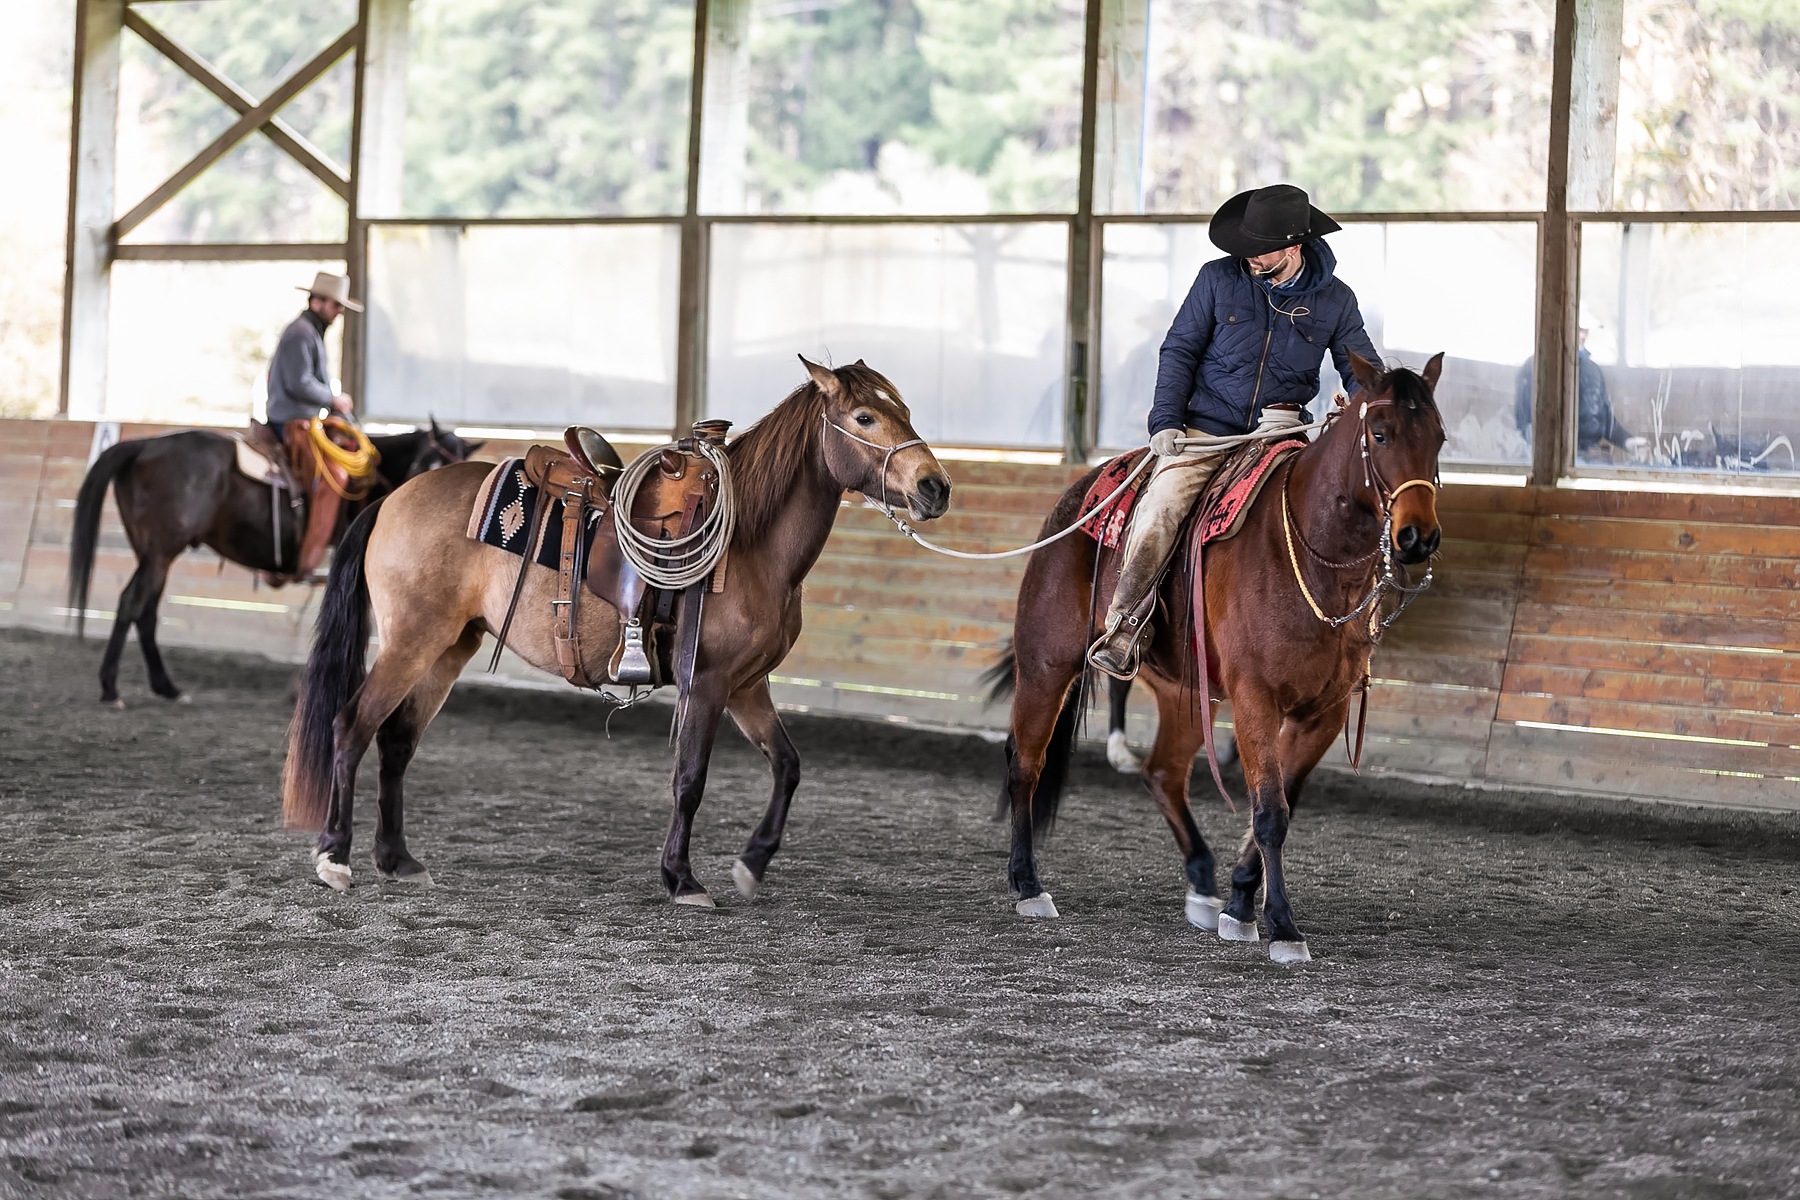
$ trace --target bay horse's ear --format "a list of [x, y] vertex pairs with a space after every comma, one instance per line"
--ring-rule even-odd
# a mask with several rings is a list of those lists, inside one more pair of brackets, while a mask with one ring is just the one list
[[860, 358], [853, 364], [853, 366], [866, 369], [866, 362]]
[[1381, 373], [1378, 367], [1352, 350], [1349, 355], [1353, 376], [1359, 384], [1366, 388], [1374, 386]]
[[437, 422], [434, 414], [428, 414], [428, 418], [429, 426], [433, 434], [441, 438], [443, 432]]
[[1434, 391], [1441, 374], [1444, 352], [1439, 352], [1428, 361], [1421, 373], [1422, 377], [1430, 388]]
[[841, 385], [835, 373], [831, 369], [809, 360], [803, 355], [798, 355], [799, 359], [806, 368], [813, 381], [829, 399], [837, 399], [841, 394]]

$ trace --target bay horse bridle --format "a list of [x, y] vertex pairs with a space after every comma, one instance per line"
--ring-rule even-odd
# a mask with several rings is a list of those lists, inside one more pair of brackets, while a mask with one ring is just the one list
[[[1416, 586], [1405, 583], [1393, 554], [1393, 506], [1400, 494], [1413, 487], [1427, 487], [1435, 498], [1439, 489], [1437, 481], [1414, 477], [1390, 489], [1381, 475], [1371, 449], [1373, 434], [1368, 418], [1372, 409], [1395, 404], [1391, 397], [1371, 403], [1366, 401], [1360, 404], [1358, 442], [1366, 486], [1374, 492], [1383, 521], [1378, 546], [1367, 555], [1343, 564], [1331, 563], [1310, 546], [1292, 521], [1289, 492], [1293, 464], [1289, 463], [1282, 482], [1282, 515], [1284, 539], [1293, 576], [1314, 617], [1331, 628], [1341, 628], [1366, 611], [1369, 615], [1368, 634], [1372, 645], [1378, 644], [1384, 632], [1433, 581], [1433, 568], [1428, 564], [1423, 578]], [[1296, 536], [1310, 555], [1328, 567], [1341, 570], [1354, 567], [1380, 554], [1382, 566], [1361, 602], [1343, 616], [1328, 617], [1305, 581], [1294, 547]], [[1383, 617], [1380, 602], [1389, 591], [1401, 597], [1397, 606]], [[1329, 419], [1333, 420], [1345, 410], [1341, 407]]]

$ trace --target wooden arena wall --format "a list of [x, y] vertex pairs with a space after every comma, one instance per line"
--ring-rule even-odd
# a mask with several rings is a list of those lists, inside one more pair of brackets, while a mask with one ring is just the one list
[[[1366, 768], [1471, 782], [1749, 807], [1800, 808], [1800, 497], [1703, 495], [1459, 485], [1445, 488], [1440, 505], [1446, 541], [1435, 585], [1395, 627], [1377, 657]], [[878, 513], [849, 504], [808, 584], [805, 634], [775, 677], [777, 699], [787, 705], [990, 731], [1004, 726], [1005, 708], [986, 706], [977, 680], [1008, 635], [1022, 559], [977, 564], [938, 557], [905, 542]], [[64, 582], [73, 501], [93, 439], [90, 422], [0, 420], [0, 623], [67, 629]], [[201, 550], [180, 559], [165, 597], [163, 635], [166, 644], [248, 649], [288, 659], [303, 655], [313, 612], [309, 593], [256, 587], [248, 572]], [[930, 528], [934, 539], [965, 549], [999, 549], [1030, 542], [1073, 467], [949, 460], [956, 487], [952, 514]], [[90, 636], [104, 635], [132, 560], [109, 502], [90, 603]], [[1149, 735], [1141, 693], [1132, 718], [1135, 737]], [[127, 425], [123, 437], [163, 432], [160, 428]], [[124, 678], [142, 678], [133, 647]], [[496, 442], [483, 458], [519, 450]]]

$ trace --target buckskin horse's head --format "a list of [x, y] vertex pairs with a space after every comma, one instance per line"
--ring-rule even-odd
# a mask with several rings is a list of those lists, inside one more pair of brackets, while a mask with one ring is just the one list
[[928, 445], [912, 428], [909, 409], [892, 383], [861, 361], [835, 370], [800, 357], [822, 396], [824, 421], [838, 432], [825, 434], [824, 453], [829, 470], [840, 485], [891, 508], [902, 502], [916, 520], [930, 520], [942, 516], [950, 506], [951, 482]]
[[1364, 479], [1380, 512], [1388, 520], [1395, 552], [1402, 563], [1415, 564], [1430, 558], [1440, 546], [1441, 531], [1435, 507], [1439, 454], [1447, 436], [1433, 396], [1445, 355], [1437, 353], [1418, 374], [1404, 367], [1384, 370], [1351, 352], [1353, 375], [1363, 387], [1357, 397], [1347, 402], [1347, 417], [1357, 420]]

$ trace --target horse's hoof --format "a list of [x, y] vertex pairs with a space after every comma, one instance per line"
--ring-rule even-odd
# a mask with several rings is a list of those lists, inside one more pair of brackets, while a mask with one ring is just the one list
[[1224, 901], [1220, 898], [1202, 895], [1190, 889], [1186, 898], [1186, 917], [1189, 923], [1197, 928], [1208, 931], [1219, 931]]
[[1108, 763], [1119, 773], [1131, 775], [1141, 774], [1142, 764], [1129, 747], [1123, 730], [1114, 730], [1108, 735], [1106, 753]]
[[393, 870], [384, 870], [376, 866], [377, 874], [385, 881], [412, 885], [430, 886], [435, 883], [429, 871], [415, 860], [409, 859], [396, 865]]
[[741, 896], [746, 900], [753, 899], [761, 882], [741, 860], [734, 862], [731, 873], [735, 884]]
[[1222, 912], [1218, 915], [1217, 932], [1222, 940], [1235, 942], [1254, 943], [1260, 940], [1257, 925], [1253, 919], [1248, 922], [1241, 922], [1226, 913]]
[[1053, 902], [1051, 894], [1047, 892], [1042, 892], [1035, 896], [1018, 901], [1015, 907], [1018, 914], [1025, 917], [1051, 919], [1058, 918], [1060, 914]]
[[1311, 957], [1307, 944], [1303, 941], [1272, 941], [1269, 946], [1270, 959], [1277, 964], [1289, 964], [1311, 962]]
[[674, 904], [712, 909], [718, 907], [710, 894], [704, 891], [677, 895], [672, 898]]
[[320, 881], [333, 890], [342, 892], [350, 889], [352, 872], [349, 864], [339, 864], [324, 856], [316, 856], [315, 861], [315, 871]]
[[116, 710], [124, 710], [126, 706], [122, 698], [114, 698], [110, 700], [103, 699], [102, 704], [110, 707]]
[[167, 697], [175, 703], [182, 705], [190, 705], [193, 703], [192, 696], [186, 693], [177, 693], [174, 697]]

